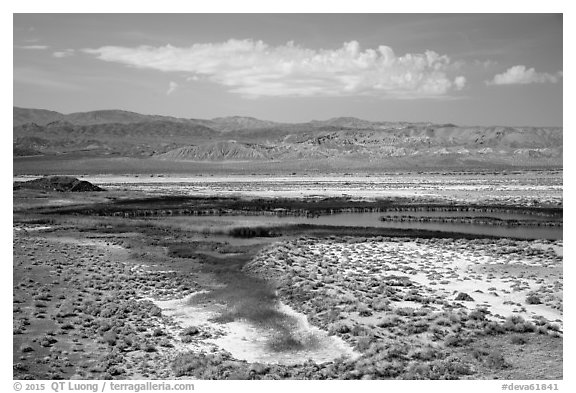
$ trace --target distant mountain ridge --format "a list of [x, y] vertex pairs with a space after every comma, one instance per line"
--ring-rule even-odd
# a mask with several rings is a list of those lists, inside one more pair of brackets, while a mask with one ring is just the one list
[[13, 148], [14, 156], [89, 152], [101, 156], [147, 157], [155, 160], [200, 162], [271, 161], [277, 162], [301, 160], [309, 161], [311, 166], [320, 160], [373, 162], [377, 165], [389, 163], [412, 165], [485, 165], [499, 164], [514, 166], [518, 165], [561, 166], [563, 154], [563, 129], [559, 127], [465, 127], [447, 124], [371, 121], [350, 117], [339, 117], [321, 121], [316, 120], [305, 123], [282, 123], [241, 116], [222, 117], [213, 119], [188, 119], [154, 115], [145, 115], [127, 111], [109, 110], [64, 114], [52, 111], [14, 107]]

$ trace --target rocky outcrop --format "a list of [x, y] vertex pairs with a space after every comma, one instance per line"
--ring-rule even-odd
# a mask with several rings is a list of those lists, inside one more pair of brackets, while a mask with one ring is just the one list
[[34, 189], [47, 191], [70, 192], [82, 192], [105, 191], [103, 189], [86, 181], [83, 181], [73, 177], [65, 176], [47, 176], [45, 177], [25, 182], [15, 182], [13, 189]]

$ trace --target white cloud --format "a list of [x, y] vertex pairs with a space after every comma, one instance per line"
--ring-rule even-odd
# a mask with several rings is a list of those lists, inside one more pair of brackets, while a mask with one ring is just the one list
[[485, 69], [490, 69], [488, 68], [494, 67], [498, 65], [498, 62], [497, 62], [493, 60], [474, 60], [473, 64], [477, 66], [479, 66]]
[[454, 85], [457, 90], [461, 90], [465, 87], [466, 83], [466, 78], [462, 76], [459, 76], [454, 79]]
[[16, 45], [15, 48], [27, 50], [45, 50], [49, 48], [49, 46], [45, 45]]
[[74, 50], [72, 49], [64, 49], [66, 50], [53, 52], [53, 54], [52, 55], [57, 58], [62, 58], [69, 57], [74, 55]]
[[485, 82], [488, 85], [504, 85], [521, 84], [544, 83], [555, 83], [559, 82], [563, 75], [562, 70], [554, 74], [536, 72], [534, 68], [527, 69], [525, 65], [518, 65], [511, 67], [503, 73], [495, 75], [493, 79]]
[[83, 51], [105, 61], [118, 63], [139, 68], [145, 68], [168, 72], [188, 73], [189, 80], [205, 79], [224, 86], [230, 91], [250, 97], [273, 96], [319, 96], [372, 95], [401, 98], [441, 97], [449, 95], [453, 91], [463, 89], [466, 79], [454, 74], [461, 64], [452, 61], [448, 56], [429, 51], [424, 53], [396, 56], [390, 47], [380, 46], [376, 49], [361, 50], [357, 41], [346, 42], [339, 49], [306, 49], [291, 42], [278, 46], [271, 46], [261, 41], [245, 40], [230, 40], [222, 43], [195, 44], [185, 49], [169, 45], [158, 47], [148, 46], [130, 47], [106, 46], [95, 49], [84, 49]]
[[175, 82], [171, 81], [170, 80], [168, 90], [166, 91], [166, 95], [170, 95], [172, 93], [177, 89], [179, 85]]

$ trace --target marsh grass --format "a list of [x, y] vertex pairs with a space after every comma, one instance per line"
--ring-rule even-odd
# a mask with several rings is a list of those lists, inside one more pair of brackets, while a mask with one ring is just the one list
[[225, 323], [242, 320], [260, 328], [271, 331], [272, 333], [267, 345], [273, 351], [284, 351], [299, 350], [316, 345], [316, 341], [311, 337], [303, 337], [295, 333], [297, 322], [294, 318], [278, 310], [278, 300], [275, 287], [268, 281], [250, 275], [241, 270], [245, 260], [234, 258], [227, 259], [223, 262], [208, 258], [205, 265], [208, 270], [215, 273], [222, 286], [210, 292], [196, 295], [191, 301], [196, 304], [201, 304], [211, 302], [225, 305], [225, 309], [213, 319], [214, 322]]

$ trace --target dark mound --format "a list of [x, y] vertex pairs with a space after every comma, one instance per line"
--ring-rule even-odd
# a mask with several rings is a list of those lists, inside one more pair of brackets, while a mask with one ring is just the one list
[[455, 300], [458, 301], [474, 301], [474, 300], [471, 296], [466, 293], [462, 292], [461, 292], [456, 296]]
[[25, 182], [16, 182], [14, 185], [14, 189], [35, 189], [48, 191], [71, 192], [80, 192], [103, 191], [105, 190], [88, 182], [80, 180], [76, 178], [67, 176], [47, 176], [45, 177]]

